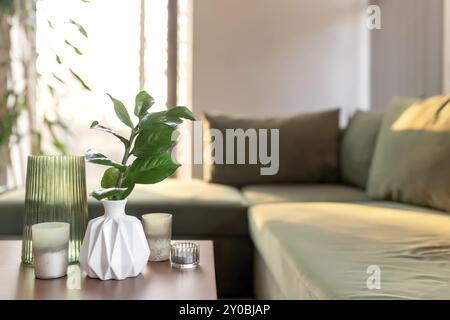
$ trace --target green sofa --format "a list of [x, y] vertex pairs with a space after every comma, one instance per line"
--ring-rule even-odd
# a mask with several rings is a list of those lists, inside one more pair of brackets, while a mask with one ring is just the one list
[[[156, 185], [138, 186], [129, 199], [127, 213], [137, 216], [150, 212], [168, 212], [174, 215], [173, 236], [180, 239], [210, 239], [214, 240], [216, 274], [219, 297], [254, 297], [268, 299], [329, 299], [450, 298], [450, 217], [446, 210], [428, 209], [426, 203], [406, 204], [402, 193], [386, 191], [386, 196], [375, 197], [367, 193], [373, 159], [376, 155], [382, 123], [386, 117], [383, 113], [356, 113], [346, 130], [341, 132], [337, 157], [337, 181], [311, 183], [257, 183], [238, 187], [198, 180], [180, 180], [170, 179]], [[0, 196], [0, 235], [4, 237], [20, 237], [24, 211], [24, 190], [17, 190]], [[370, 266], [380, 267], [382, 286], [378, 289], [369, 288], [367, 281], [370, 277]], [[92, 218], [102, 214], [101, 205], [90, 198], [88, 215]], [[397, 99], [387, 110], [410, 106], [411, 101], [401, 103]], [[445, 200], [432, 198], [430, 203], [446, 204]], [[88, 178], [88, 184], [91, 189], [95, 186]], [[406, 181], [416, 190], [414, 182]], [[392, 183], [382, 187], [390, 188]], [[373, 181], [381, 180], [376, 176]]]
[[[241, 191], [234, 187], [210, 183], [195, 179], [178, 181], [174, 179], [169, 179], [157, 185], [137, 186], [130, 197], [127, 206], [127, 213], [139, 217], [144, 213], [155, 212], [168, 212], [173, 214], [173, 234], [175, 239], [210, 239], [214, 241], [216, 273], [219, 296], [224, 297], [253, 297], [253, 243], [250, 237], [247, 214], [249, 206], [254, 203], [282, 201], [367, 201], [367, 197], [363, 190], [342, 185], [290, 185], [268, 186], [263, 185], [247, 186]], [[20, 189], [0, 196], [0, 237], [17, 238], [21, 236], [24, 211], [24, 190]], [[89, 219], [102, 215], [102, 205], [93, 199], [88, 199]], [[93, 185], [87, 188], [93, 189]]]

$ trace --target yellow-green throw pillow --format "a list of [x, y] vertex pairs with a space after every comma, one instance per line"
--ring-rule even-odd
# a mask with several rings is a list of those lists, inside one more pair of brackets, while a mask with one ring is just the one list
[[430, 207], [442, 210], [450, 211], [450, 95], [433, 97], [421, 102], [417, 102], [409, 105], [396, 100], [386, 112], [381, 127], [370, 172], [367, 193], [371, 198], [390, 200]]

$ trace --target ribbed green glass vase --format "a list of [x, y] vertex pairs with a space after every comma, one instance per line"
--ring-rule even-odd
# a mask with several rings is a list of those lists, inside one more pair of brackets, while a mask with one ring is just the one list
[[87, 225], [88, 216], [86, 186], [85, 160], [83, 156], [35, 156], [33, 155], [28, 157], [26, 181], [25, 212], [23, 233], [22, 254], [22, 262], [26, 264], [33, 264], [31, 229], [32, 224], [44, 222], [65, 222], [70, 223], [69, 263], [77, 262], [81, 245], [83, 240]]

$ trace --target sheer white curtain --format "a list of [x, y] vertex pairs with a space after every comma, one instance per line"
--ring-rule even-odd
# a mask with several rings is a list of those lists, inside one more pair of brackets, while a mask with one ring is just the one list
[[[38, 5], [37, 18], [37, 50], [40, 56], [37, 67], [44, 79], [40, 81], [37, 109], [41, 117], [45, 112], [48, 117], [55, 117], [54, 102], [44, 84], [50, 82], [58, 92], [59, 115], [69, 126], [74, 136], [64, 135], [70, 153], [83, 155], [86, 149], [94, 148], [118, 161], [123, 150], [121, 144], [105, 133], [92, 131], [88, 129], [92, 121], [97, 120], [104, 125], [120, 132], [127, 137], [128, 129], [116, 118], [110, 101], [105, 93], [109, 93], [123, 102], [131, 114], [134, 106], [134, 97], [139, 90], [140, 62], [139, 52], [142, 41], [140, 34], [141, 0], [98, 0], [87, 3], [77, 0], [41, 0]], [[145, 35], [144, 74], [145, 81], [144, 88], [157, 100], [153, 110], [162, 110], [166, 108], [167, 92], [167, 0], [145, 1], [145, 20], [144, 31]], [[52, 74], [62, 72], [63, 67], [55, 63], [55, 53], [59, 54], [64, 66], [69, 66], [80, 75], [92, 91], [83, 90], [76, 79], [65, 73], [60, 76], [67, 85], [62, 85]], [[82, 37], [74, 25], [66, 22], [73, 20], [84, 26], [89, 38]], [[74, 49], [63, 43], [66, 39], [82, 51], [82, 55], [74, 54]], [[50, 153], [54, 152], [50, 141], [46, 141], [46, 152]], [[51, 27], [47, 20], [55, 21]]]

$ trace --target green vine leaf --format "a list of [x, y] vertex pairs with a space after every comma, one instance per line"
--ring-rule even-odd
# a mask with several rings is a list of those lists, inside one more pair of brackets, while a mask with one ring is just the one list
[[65, 82], [58, 76], [54, 73], [52, 73], [52, 75], [56, 80], [65, 85]]
[[83, 55], [82, 51], [77, 47], [70, 42], [66, 39], [63, 41], [69, 46], [79, 55]]
[[75, 21], [72, 18], [71, 20], [70, 18], [69, 23], [72, 24], [77, 27], [78, 31], [85, 37], [88, 38], [88, 36], [87, 32], [83, 26], [79, 23]]
[[91, 89], [80, 76], [76, 73], [70, 68], [69, 69], [69, 70], [71, 74], [80, 84], [84, 89], [88, 91], [92, 91]]
[[114, 105], [114, 109], [117, 116], [124, 124], [133, 129], [133, 124], [127, 110], [122, 102], [116, 99], [109, 94], [107, 93]]
[[54, 96], [55, 94], [55, 90], [52, 86], [47, 84], [47, 87], [49, 92], [51, 96]]
[[48, 130], [52, 139], [52, 143], [55, 148], [62, 154], [64, 155], [68, 154], [66, 145], [59, 139], [54, 129], [56, 127], [54, 126], [59, 126], [64, 129], [68, 130], [68, 128], [60, 125], [59, 122], [51, 121], [46, 117], [44, 115], [44, 123]]

